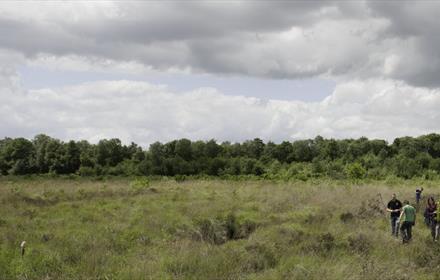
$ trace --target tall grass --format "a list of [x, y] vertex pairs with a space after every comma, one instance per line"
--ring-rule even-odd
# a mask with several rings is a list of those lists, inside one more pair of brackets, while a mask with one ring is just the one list
[[[440, 257], [440, 245], [431, 241], [429, 231], [423, 224], [420, 212], [414, 232], [414, 241], [406, 246], [391, 236], [388, 219], [383, 213], [383, 206], [378, 194], [382, 194], [385, 204], [394, 191], [401, 198], [412, 199], [416, 185], [424, 184], [425, 194], [440, 195], [436, 182], [412, 181], [354, 182], [343, 181], [275, 182], [251, 180], [242, 181], [216, 180], [186, 180], [177, 182], [171, 179], [148, 181], [144, 179], [121, 179], [101, 180], [75, 179], [2, 178], [0, 182], [0, 279], [401, 279], [439, 279]], [[26, 254], [21, 257], [19, 245], [25, 239], [27, 243]]]

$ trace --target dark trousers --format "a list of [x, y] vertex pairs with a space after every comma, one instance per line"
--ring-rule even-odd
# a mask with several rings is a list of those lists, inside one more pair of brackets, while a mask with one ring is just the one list
[[405, 243], [411, 240], [412, 236], [412, 227], [414, 224], [414, 222], [410, 222], [406, 221], [404, 222], [403, 222], [400, 228], [402, 234], [403, 242], [404, 243]]
[[398, 237], [399, 228], [398, 219], [399, 217], [398, 216], [396, 217], [391, 216], [390, 220], [391, 222], [391, 227], [392, 235]]

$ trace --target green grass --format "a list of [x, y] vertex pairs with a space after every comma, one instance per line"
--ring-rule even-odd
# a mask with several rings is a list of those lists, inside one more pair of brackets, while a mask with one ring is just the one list
[[[440, 279], [440, 244], [433, 243], [419, 213], [412, 243], [405, 245], [390, 236], [388, 219], [380, 212], [382, 207], [378, 194], [382, 194], [385, 203], [394, 191], [402, 199], [412, 199], [416, 185], [423, 184], [426, 194], [440, 195], [436, 182], [395, 181], [355, 183], [343, 181], [288, 182], [201, 180], [177, 182], [171, 179], [151, 181], [123, 179], [93, 180], [83, 179], [1, 178], [0, 183], [0, 279], [401, 279]], [[21, 258], [19, 244], [24, 239], [28, 245], [25, 255]]]

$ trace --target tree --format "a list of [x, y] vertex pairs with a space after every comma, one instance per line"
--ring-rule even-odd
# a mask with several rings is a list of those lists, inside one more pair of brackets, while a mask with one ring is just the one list
[[226, 165], [226, 161], [224, 159], [216, 157], [217, 158], [212, 159], [208, 161], [208, 167], [207, 174], [209, 175], [216, 176], [220, 174], [222, 170], [224, 170]]
[[398, 177], [401, 177], [405, 179], [410, 179], [415, 176], [419, 174], [421, 168], [415, 160], [411, 158], [408, 158], [402, 155], [400, 155], [394, 158], [395, 166], [395, 172]]
[[114, 138], [114, 139], [107, 140], [105, 139], [98, 142], [97, 149], [97, 163], [103, 166], [115, 166], [124, 160], [123, 148], [119, 139]]
[[205, 155], [210, 158], [214, 158], [218, 156], [221, 152], [222, 151], [222, 147], [221, 146], [217, 144], [215, 140], [211, 139], [206, 143], [205, 150]]
[[312, 140], [299, 140], [292, 143], [292, 152], [293, 160], [299, 162], [311, 162], [316, 155], [317, 151], [315, 146]]
[[43, 134], [38, 134], [40, 135], [35, 136], [33, 140], [33, 144], [35, 148], [36, 154], [36, 166], [38, 170], [38, 172], [43, 173], [47, 173], [49, 170], [49, 164], [47, 161], [47, 147], [50, 142], [55, 141], [55, 140], [48, 136]]
[[295, 160], [294, 148], [292, 144], [291, 143], [287, 141], [283, 141], [283, 142], [275, 147], [275, 159], [283, 163], [290, 163]]
[[65, 173], [69, 174], [70, 173], [75, 173], [79, 168], [81, 163], [80, 158], [80, 150], [75, 141], [69, 141], [66, 146], [65, 153], [65, 160], [64, 158], [66, 165]]
[[204, 141], [197, 141], [191, 143], [191, 148], [193, 156], [194, 159], [196, 160], [200, 159], [205, 156], [205, 147], [206, 145]]
[[80, 165], [81, 167], [85, 167], [94, 168], [96, 164], [96, 146], [92, 145], [88, 142], [84, 140], [79, 142], [78, 141], [77, 145], [80, 151]]
[[15, 138], [17, 139], [12, 139], [6, 142], [2, 148], [2, 158], [4, 162], [4, 168], [8, 168], [7, 173], [14, 175], [21, 175], [33, 173], [36, 171], [35, 164], [35, 150], [32, 142], [24, 138]]
[[175, 154], [180, 157], [186, 161], [190, 161], [192, 158], [192, 154], [191, 141], [187, 139], [181, 139], [177, 141], [175, 147]]
[[276, 151], [277, 145], [274, 143], [270, 141], [265, 145], [261, 158], [261, 159], [263, 162], [268, 163], [276, 159]]
[[323, 158], [329, 159], [330, 160], [334, 160], [339, 157], [340, 154], [339, 153], [338, 143], [336, 140], [332, 139], [328, 140], [326, 140], [325, 143], [322, 148], [323, 148], [322, 151]]
[[262, 154], [264, 150], [265, 145], [263, 141], [261, 139], [257, 138], [256, 138], [251, 141], [245, 141], [243, 144], [244, 147], [246, 152], [246, 155], [251, 158], [258, 159], [259, 159]]
[[11, 167], [9, 164], [9, 163], [6, 158], [6, 148], [12, 140], [11, 138], [4, 138], [6, 139], [0, 140], [0, 174], [3, 175], [7, 175], [9, 170]]

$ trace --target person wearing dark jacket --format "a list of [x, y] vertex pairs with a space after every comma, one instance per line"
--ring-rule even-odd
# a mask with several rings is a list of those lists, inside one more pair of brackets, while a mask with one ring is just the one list
[[419, 188], [417, 188], [415, 192], [416, 204], [418, 206], [421, 199], [422, 194], [423, 190], [423, 187]]
[[399, 227], [398, 221], [400, 214], [401, 209], [403, 205], [402, 205], [401, 201], [397, 200], [396, 194], [392, 194], [392, 198], [388, 203], [387, 207], [387, 211], [390, 212], [391, 232], [393, 236], [398, 237]]
[[431, 229], [431, 234], [434, 241], [436, 238], [436, 224], [437, 226], [436, 215], [437, 205], [433, 197], [432, 196], [428, 198], [427, 204], [424, 215], [425, 215], [425, 222], [430, 229]]

